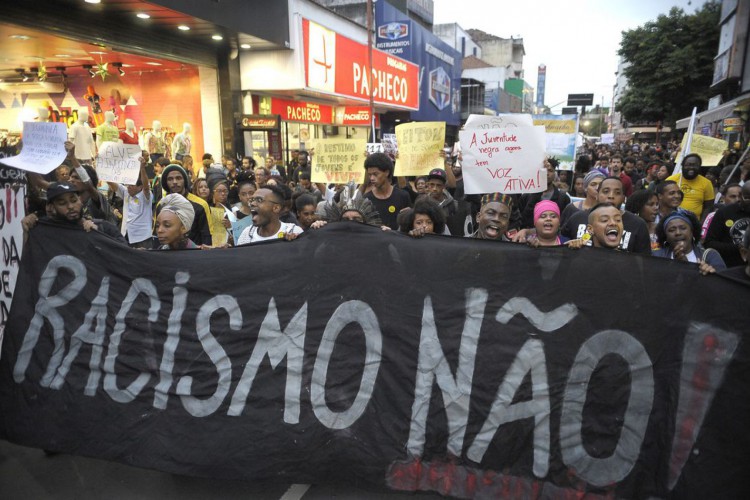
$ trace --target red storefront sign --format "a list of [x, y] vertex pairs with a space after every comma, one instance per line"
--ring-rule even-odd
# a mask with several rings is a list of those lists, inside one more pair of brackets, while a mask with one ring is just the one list
[[280, 115], [282, 120], [290, 121], [325, 124], [331, 124], [333, 121], [333, 109], [331, 106], [301, 101], [295, 101], [271, 98], [271, 113]]
[[[335, 122], [337, 125], [352, 126], [370, 126], [371, 123], [369, 107], [353, 106], [336, 108]], [[379, 115], [375, 113], [375, 126], [380, 127], [379, 119]]]
[[[307, 19], [303, 19], [304, 60], [306, 84], [308, 89], [365, 101], [369, 101], [370, 89], [367, 64], [368, 58], [367, 46], [340, 35]], [[404, 109], [419, 110], [418, 66], [412, 63], [373, 48], [372, 87], [373, 100], [378, 103]]]

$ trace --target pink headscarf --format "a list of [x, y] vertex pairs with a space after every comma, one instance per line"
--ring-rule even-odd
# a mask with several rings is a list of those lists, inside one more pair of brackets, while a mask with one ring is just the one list
[[560, 217], [560, 210], [558, 204], [550, 200], [541, 200], [534, 205], [533, 220], [534, 224], [535, 224], [543, 212], [552, 211], [557, 214], [558, 217]]

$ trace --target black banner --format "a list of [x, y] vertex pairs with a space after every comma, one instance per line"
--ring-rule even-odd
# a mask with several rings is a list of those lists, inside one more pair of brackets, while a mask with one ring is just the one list
[[429, 490], [456, 497], [573, 498], [658, 497], [731, 498], [750, 492], [750, 432], [750, 356], [742, 335], [748, 330], [749, 287], [718, 276], [700, 277], [695, 265], [595, 249], [533, 249], [516, 244], [441, 237], [412, 238], [353, 223], [335, 223], [290, 242], [273, 242], [233, 249], [205, 251], [139, 251], [121, 247], [103, 235], [44, 225], [32, 230], [23, 258], [0, 362], [0, 437], [22, 444], [107, 459], [177, 473], [221, 478], [270, 479], [299, 482], [358, 481], [405, 491]]

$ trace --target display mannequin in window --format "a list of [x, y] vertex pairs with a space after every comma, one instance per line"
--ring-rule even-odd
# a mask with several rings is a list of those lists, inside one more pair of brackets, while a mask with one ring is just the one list
[[181, 133], [175, 135], [172, 144], [172, 150], [177, 160], [182, 161], [184, 156], [190, 154], [191, 146], [191, 136], [190, 138], [191, 127], [190, 123], [183, 123], [183, 129]]
[[138, 136], [135, 127], [135, 122], [131, 119], [125, 119], [125, 130], [119, 132], [119, 136], [120, 142], [124, 144], [135, 145], [139, 144]]
[[102, 142], [119, 142], [119, 130], [114, 124], [116, 117], [112, 111], [108, 111], [104, 113], [105, 117], [104, 122], [96, 128], [97, 140], [97, 147], [101, 147]]
[[78, 110], [78, 120], [70, 127], [69, 136], [69, 140], [75, 144], [75, 155], [80, 163], [90, 163], [92, 158], [96, 156], [96, 148], [93, 136], [93, 132], [88, 123], [89, 117], [88, 109], [82, 108]]
[[165, 133], [162, 129], [162, 123], [158, 120], [153, 120], [152, 129], [148, 134], [146, 138], [146, 148], [150, 155], [152, 164], [154, 163], [160, 158], [166, 155], [167, 151], [167, 145], [165, 137]]

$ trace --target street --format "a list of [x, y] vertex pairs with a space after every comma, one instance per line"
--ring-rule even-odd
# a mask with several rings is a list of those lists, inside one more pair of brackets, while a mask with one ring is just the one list
[[90, 499], [157, 499], [161, 500], [176, 499], [182, 500], [215, 498], [220, 499], [230, 499], [307, 500], [333, 498], [370, 500], [408, 498], [413, 500], [443, 498], [439, 495], [390, 493], [385, 491], [378, 492], [357, 488], [351, 485], [311, 485], [258, 482], [230, 481], [182, 476], [134, 467], [108, 461], [62, 454], [47, 456], [42, 450], [16, 445], [0, 440], [0, 496], [3, 500]]

